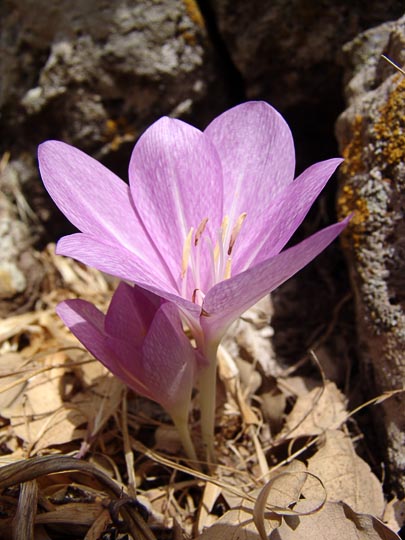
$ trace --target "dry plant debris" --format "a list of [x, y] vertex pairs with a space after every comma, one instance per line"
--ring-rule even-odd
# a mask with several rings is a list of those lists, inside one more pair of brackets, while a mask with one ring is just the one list
[[[191, 469], [183, 459], [179, 440], [165, 413], [155, 404], [128, 391], [82, 348], [54, 313], [55, 304], [68, 297], [79, 296], [95, 303], [103, 310], [108, 303], [115, 285], [108, 278], [75, 262], [54, 256], [52, 245], [42, 254], [49, 268], [49, 292], [43, 295], [34, 312], [0, 320], [0, 539], [43, 540], [64, 539], [105, 540], [120, 539], [225, 540], [338, 538], [369, 540], [400, 538], [395, 532], [404, 524], [404, 502], [395, 500], [386, 505], [380, 481], [363, 459], [358, 456], [347, 423], [350, 416], [344, 396], [332, 382], [305, 378], [281, 371], [271, 346], [271, 304], [267, 298], [249, 311], [231, 330], [220, 349], [216, 447], [219, 462], [213, 467], [202, 463], [203, 472]], [[199, 432], [197, 413], [193, 410], [191, 418], [193, 437], [198, 444]]]

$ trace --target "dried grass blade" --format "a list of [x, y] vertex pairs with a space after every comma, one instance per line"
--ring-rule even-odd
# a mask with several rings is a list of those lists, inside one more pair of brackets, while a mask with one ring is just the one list
[[[10, 464], [0, 468], [0, 489], [2, 489], [21, 483], [30, 481], [45, 475], [59, 472], [74, 471], [78, 471], [86, 473], [96, 478], [104, 487], [106, 491], [121, 499], [123, 492], [123, 486], [119, 484], [100, 470], [88, 463], [74, 458], [59, 455], [57, 456], [43, 456], [31, 458]], [[156, 540], [156, 538], [138, 511], [129, 504], [121, 507], [121, 511], [126, 520], [131, 534], [138, 540]]]
[[13, 540], [25, 540], [34, 538], [34, 524], [36, 512], [38, 496], [38, 486], [36, 480], [29, 480], [31, 481], [24, 482], [21, 487], [17, 509], [12, 525], [12, 536]]

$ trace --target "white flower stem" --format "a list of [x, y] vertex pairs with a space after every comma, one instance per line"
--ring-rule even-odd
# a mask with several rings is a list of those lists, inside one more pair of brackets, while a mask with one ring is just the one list
[[201, 421], [201, 426], [202, 438], [206, 451], [207, 461], [211, 463], [215, 463], [214, 439], [215, 417], [216, 395], [216, 379], [218, 342], [208, 344], [205, 351], [205, 358], [209, 361], [209, 365], [201, 372], [199, 381]]
[[179, 434], [182, 444], [187, 456], [193, 463], [194, 468], [199, 469], [198, 460], [195, 449], [194, 445], [191, 438], [188, 422], [188, 407], [184, 407], [183, 411], [179, 413], [170, 413], [174, 424]]

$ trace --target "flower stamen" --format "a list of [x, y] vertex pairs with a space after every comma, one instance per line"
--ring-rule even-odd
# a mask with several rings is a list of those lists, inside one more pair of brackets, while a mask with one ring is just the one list
[[[246, 212], [241, 213], [231, 229], [228, 215], [224, 216], [220, 227], [216, 232], [216, 239], [215, 246], [209, 235], [204, 234], [209, 218], [205, 217], [200, 223], [196, 229], [191, 227], [184, 242], [183, 248], [181, 274], [182, 283], [181, 287], [182, 291], [182, 295], [186, 297], [191, 291], [187, 291], [188, 287], [193, 284], [191, 298], [193, 303], [201, 304], [204, 297], [202, 290], [202, 286], [205, 288], [209, 283], [216, 284], [231, 277], [233, 248], [244, 222], [247, 216]], [[202, 263], [202, 253], [203, 245], [202, 238], [206, 241], [210, 257], [211, 271], [211, 280], [201, 282], [200, 267]], [[186, 279], [189, 266], [192, 272], [192, 282]]]
[[242, 227], [243, 223], [247, 216], [247, 212], [243, 212], [238, 218], [232, 230], [230, 239], [229, 243], [228, 252], [227, 252], [229, 256], [231, 255], [236, 239], [239, 234]]
[[197, 246], [202, 235], [206, 227], [208, 221], [208, 217], [207, 217], [203, 219], [200, 224], [197, 228], [194, 239], [194, 246]]
[[197, 304], [201, 306], [203, 302], [205, 296], [203, 292], [198, 288], [195, 288], [192, 295], [192, 302]]
[[226, 280], [230, 278], [231, 276], [231, 272], [232, 258], [230, 257], [228, 257], [226, 262], [224, 275], [223, 279]]
[[194, 229], [195, 228], [191, 227], [184, 242], [183, 249], [182, 257], [181, 274], [181, 279], [184, 279], [187, 273], [188, 266], [190, 257], [191, 245], [192, 237]]
[[225, 215], [222, 221], [220, 229], [221, 229], [222, 235], [222, 243], [224, 243], [228, 230], [229, 222], [229, 216], [227, 215]]

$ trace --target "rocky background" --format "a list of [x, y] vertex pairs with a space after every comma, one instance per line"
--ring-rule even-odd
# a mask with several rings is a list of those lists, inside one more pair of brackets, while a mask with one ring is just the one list
[[[403, 2], [275, 0], [118, 0], [114, 2], [67, 0], [1, 0], [0, 9], [0, 314], [4, 317], [30, 310], [48, 285], [48, 270], [40, 253], [44, 246], [68, 231], [70, 226], [57, 212], [43, 190], [36, 167], [36, 146], [48, 138], [62, 139], [90, 153], [124, 178], [131, 148], [141, 132], [156, 118], [166, 114], [180, 117], [202, 127], [223, 110], [246, 99], [265, 99], [281, 111], [289, 122], [295, 136], [299, 171], [315, 161], [342, 154], [346, 159], [338, 181], [332, 182], [298, 234], [305, 235], [336, 219], [335, 203], [337, 195], [339, 216], [355, 213], [344, 239], [274, 294], [274, 343], [279, 359], [287, 365], [302, 358], [310, 346], [315, 349], [326, 375], [342, 384], [354, 406], [379, 393], [403, 387], [405, 371], [404, 191], [405, 171], [405, 78], [380, 57], [383, 52], [400, 65], [405, 63], [405, 23]], [[405, 399], [400, 393], [371, 411], [379, 435], [374, 439], [370, 425], [368, 432], [376, 467], [381, 459], [388, 458], [387, 488], [401, 495], [405, 489]]]

